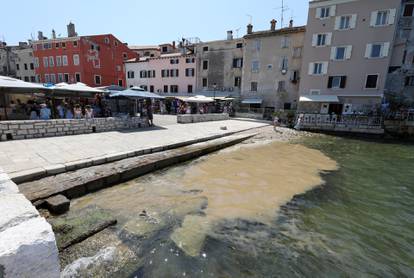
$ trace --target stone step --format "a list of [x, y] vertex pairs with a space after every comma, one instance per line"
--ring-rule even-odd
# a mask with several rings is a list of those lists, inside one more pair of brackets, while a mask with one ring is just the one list
[[158, 170], [176, 164], [237, 144], [254, 136], [256, 134], [249, 134], [247, 135], [233, 135], [205, 142], [179, 148], [151, 154], [144, 155], [139, 157], [133, 157], [110, 163], [81, 169], [71, 172], [64, 173], [34, 181], [25, 183], [18, 185], [21, 192], [32, 202], [41, 203], [40, 201], [56, 195], [63, 195], [70, 199], [76, 198], [97, 190], [124, 182], [153, 171]]

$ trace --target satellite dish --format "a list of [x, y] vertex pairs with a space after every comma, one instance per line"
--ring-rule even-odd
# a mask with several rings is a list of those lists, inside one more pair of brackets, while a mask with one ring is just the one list
[[286, 68], [285, 70], [284, 68], [281, 72], [283, 73], [281, 74], [286, 74], [287, 72]]

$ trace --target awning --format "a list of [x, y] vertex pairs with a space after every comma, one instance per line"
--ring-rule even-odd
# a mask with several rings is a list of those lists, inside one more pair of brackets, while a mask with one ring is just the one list
[[56, 84], [54, 87], [50, 87], [55, 91], [66, 91], [77, 92], [96, 93], [103, 93], [104, 91], [99, 89], [88, 86], [86, 84], [78, 82], [79, 83], [72, 84], [68, 84], [64, 82]]
[[150, 92], [138, 90], [126, 89], [128, 90], [121, 91], [117, 91], [110, 94], [110, 97], [118, 97], [137, 98], [147, 98], [160, 99], [164, 99], [164, 97], [158, 95]]
[[263, 100], [261, 99], [245, 99], [240, 103], [245, 104], [262, 104]]
[[299, 101], [302, 102], [320, 102], [335, 103], [339, 102], [339, 100], [337, 96], [327, 95], [309, 95], [305, 96], [301, 96]]
[[185, 100], [185, 102], [192, 103], [210, 103], [215, 101], [213, 100], [215, 99], [211, 98], [201, 95], [195, 95], [197, 96], [190, 97]]
[[50, 89], [45, 87], [41, 84], [27, 82], [17, 79], [5, 76], [0, 76], [0, 89], [6, 89], [11, 92], [31, 92], [46, 91]]

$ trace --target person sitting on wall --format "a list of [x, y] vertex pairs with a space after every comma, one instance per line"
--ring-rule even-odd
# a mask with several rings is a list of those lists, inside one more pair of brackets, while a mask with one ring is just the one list
[[77, 119], [81, 119], [82, 117], [82, 109], [80, 105], [78, 104], [76, 104], [74, 108], [74, 118]]
[[43, 120], [49, 120], [51, 116], [51, 111], [45, 103], [43, 103], [41, 104], [40, 115], [40, 119]]
[[85, 108], [85, 117], [86, 119], [90, 119], [94, 118], [93, 110], [91, 106], [90, 105], [86, 105]]

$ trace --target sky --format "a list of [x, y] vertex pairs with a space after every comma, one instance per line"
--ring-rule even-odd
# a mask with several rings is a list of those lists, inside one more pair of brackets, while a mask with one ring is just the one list
[[[256, 31], [270, 29], [270, 19], [275, 18], [280, 26], [282, 0], [181, 0], [177, 1], [163, 0], [144, 1], [140, 0], [71, 0], [67, 1], [51, 0], [16, 0], [12, 1], [0, 0], [0, 40], [5, 40], [8, 45], [16, 44], [20, 41], [25, 41], [32, 37], [37, 38], [37, 31], [43, 31], [44, 36], [51, 37], [52, 28], [56, 30], [56, 35], [67, 36], [66, 26], [71, 20], [76, 26], [76, 30], [79, 35], [93, 35], [111, 33], [115, 35], [118, 39], [131, 45], [151, 45], [175, 41], [185, 38], [197, 37], [204, 41], [226, 39], [226, 30], [234, 30], [234, 35], [243, 36], [246, 32], [246, 26], [252, 17], [252, 23]], [[307, 20], [308, 0], [284, 0], [285, 12], [285, 26], [291, 18], [295, 21], [294, 25], [305, 25]]]

